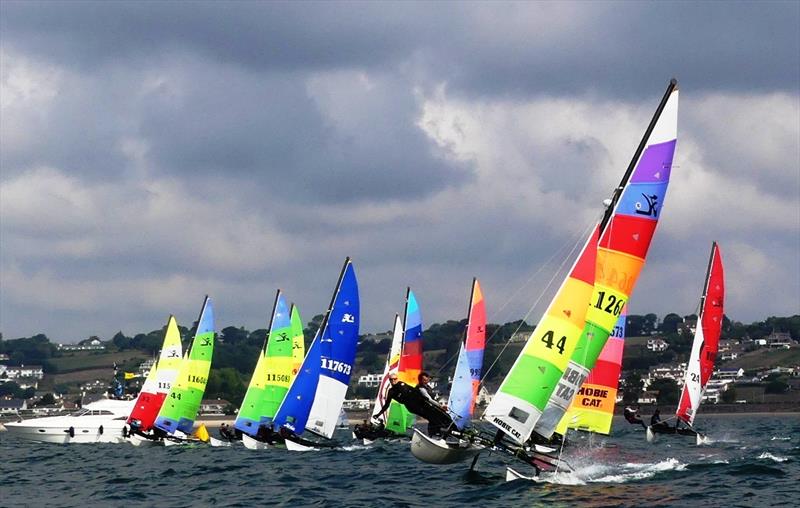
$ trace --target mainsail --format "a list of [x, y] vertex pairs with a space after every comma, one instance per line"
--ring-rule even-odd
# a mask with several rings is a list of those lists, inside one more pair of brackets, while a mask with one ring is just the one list
[[282, 293], [278, 289], [273, 310], [269, 330], [234, 425], [235, 428], [251, 436], [257, 435], [260, 425], [271, 420], [285, 395], [296, 371], [294, 363], [294, 344], [290, 310]]
[[206, 386], [212, 358], [215, 335], [213, 310], [211, 298], [206, 296], [197, 324], [197, 329], [190, 349], [184, 356], [177, 376], [168, 394], [155, 422], [156, 427], [170, 434], [178, 430], [190, 435]]
[[598, 227], [595, 227], [546, 311], [490, 403], [484, 412], [483, 419], [493, 424], [520, 444], [524, 443], [530, 436], [562, 374], [576, 345], [585, 322], [585, 317], [593, 283], [598, 239]]
[[333, 435], [352, 372], [357, 343], [360, 311], [357, 279], [351, 261], [347, 257], [330, 305], [322, 324], [294, 381], [291, 385], [273, 420], [275, 430], [285, 427], [297, 434], [307, 430], [328, 438]]
[[470, 424], [473, 414], [481, 377], [486, 335], [486, 314], [484, 301], [478, 280], [474, 277], [468, 311], [468, 320], [463, 342], [462, 341], [448, 401], [448, 408], [458, 429], [462, 429]]
[[568, 428], [599, 433], [609, 435], [618, 391], [618, 385], [624, 348], [625, 330], [627, 312], [624, 308], [594, 367], [556, 429], [562, 436]]
[[176, 320], [174, 316], [170, 315], [167, 324], [161, 351], [156, 362], [152, 367], [141, 389], [127, 422], [129, 424], [136, 422], [137, 428], [143, 432], [151, 429], [169, 391], [176, 378], [181, 363], [182, 353], [181, 339]]
[[618, 187], [611, 198], [611, 202], [601, 223], [594, 286], [586, 316], [586, 324], [567, 367], [534, 429], [540, 436], [550, 437], [597, 360], [622, 311], [632, 292], [643, 266], [662, 208], [669, 180], [677, 137], [678, 90], [676, 81], [672, 79]]
[[676, 413], [676, 417], [691, 426], [697, 413], [707, 384], [712, 374], [717, 354], [724, 312], [724, 274], [722, 261], [718, 245], [713, 242], [700, 309], [692, 348], [685, 376], [684, 385]]
[[[421, 312], [415, 295], [411, 289], [407, 288], [406, 300], [403, 324], [404, 328], [400, 356], [397, 371], [399, 381], [403, 382], [411, 386], [416, 386], [423, 367], [423, 348]], [[415, 416], [407, 410], [405, 406], [393, 400], [389, 407], [386, 423], [386, 429], [397, 434], [403, 434], [414, 425]]]
[[[379, 413], [386, 399], [386, 395], [390, 385], [389, 379], [390, 375], [397, 372], [402, 348], [403, 330], [402, 322], [399, 315], [396, 314], [394, 322], [392, 342], [385, 366], [382, 378], [378, 388], [375, 402], [372, 413], [372, 417], [377, 419], [384, 423], [385, 427], [393, 426], [390, 430], [400, 429], [399, 432], [405, 432], [406, 426], [406, 421], [402, 411], [398, 411], [393, 415], [394, 404], [391, 405], [389, 411], [377, 417], [375, 415]], [[404, 408], [403, 406], [397, 404], [397, 409]], [[405, 414], [409, 414], [406, 410]]]

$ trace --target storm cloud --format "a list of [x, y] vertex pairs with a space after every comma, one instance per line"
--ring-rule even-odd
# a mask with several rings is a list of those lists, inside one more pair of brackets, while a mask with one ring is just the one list
[[472, 275], [481, 279], [492, 322], [536, 317], [548, 300], [540, 295], [620, 178], [670, 77], [679, 78], [681, 95], [676, 166], [650, 257], [631, 301], [630, 313], [695, 312], [712, 239], [720, 242], [728, 276], [728, 316], [745, 321], [798, 312], [800, 304], [800, 5], [795, 2], [670, 3], [562, 2], [413, 3], [279, 2], [5, 2], [0, 3], [0, 283], [0, 329], [6, 339], [42, 332], [59, 341], [157, 329], [170, 312], [189, 325], [206, 292], [217, 300], [219, 326], [264, 327], [276, 287], [298, 303], [305, 320], [324, 311], [344, 256], [353, 256], [362, 292], [363, 332], [389, 329], [409, 284], [416, 290], [426, 323], [463, 318]]

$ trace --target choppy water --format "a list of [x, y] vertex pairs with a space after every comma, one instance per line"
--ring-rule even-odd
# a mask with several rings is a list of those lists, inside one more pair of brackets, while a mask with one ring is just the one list
[[[699, 419], [699, 427], [708, 432], [713, 443], [697, 447], [691, 437], [662, 436], [654, 445], [645, 441], [643, 429], [615, 420], [615, 432], [593, 443], [580, 439], [563, 453], [576, 471], [546, 475], [537, 483], [521, 480], [505, 483], [505, 461], [502, 455], [483, 455], [474, 473], [467, 472], [468, 464], [437, 466], [420, 463], [409, 454], [408, 444], [386, 444], [367, 447], [353, 443], [345, 449], [299, 453], [276, 450], [257, 452], [241, 448], [179, 447], [136, 448], [129, 445], [53, 445], [18, 442], [0, 433], [0, 506], [267, 506], [382, 506], [386, 507], [507, 506], [797, 506], [800, 501], [800, 417], [796, 415], [764, 415], [706, 416]], [[527, 471], [521, 463], [507, 462], [521, 471]]]

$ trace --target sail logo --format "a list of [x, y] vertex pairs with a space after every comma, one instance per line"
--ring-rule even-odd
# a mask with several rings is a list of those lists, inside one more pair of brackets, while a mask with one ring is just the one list
[[211, 338], [205, 337], [206, 338], [202, 338], [201, 341], [200, 346], [203, 347], [211, 346]]
[[351, 314], [347, 313], [345, 313], [342, 318], [341, 322], [346, 323], [355, 323], [355, 316]]
[[520, 433], [503, 420], [497, 417], [493, 417], [493, 423], [501, 428], [508, 433], [512, 434], [516, 438], [521, 441], [522, 437]]
[[642, 194], [643, 197], [647, 203], [647, 209], [645, 210], [641, 202], [636, 202], [635, 207], [636, 208], [635, 213], [637, 214], [649, 216], [653, 217], [657, 216], [658, 210], [658, 196], [654, 194], [650, 195]]

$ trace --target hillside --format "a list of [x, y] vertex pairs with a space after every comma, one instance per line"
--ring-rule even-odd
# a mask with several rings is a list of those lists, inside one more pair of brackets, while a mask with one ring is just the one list
[[795, 347], [791, 349], [761, 349], [754, 351], [740, 354], [737, 359], [719, 363], [720, 368], [743, 368], [746, 370], [756, 370], [772, 368], [779, 366], [791, 366], [800, 364], [800, 348]]

